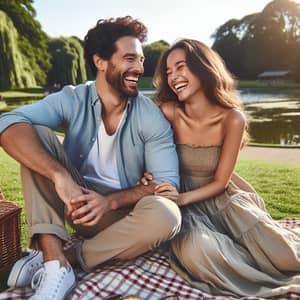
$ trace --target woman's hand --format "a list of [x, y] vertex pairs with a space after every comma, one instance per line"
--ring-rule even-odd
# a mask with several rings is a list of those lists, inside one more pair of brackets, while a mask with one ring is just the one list
[[184, 205], [182, 199], [182, 194], [179, 193], [176, 188], [169, 183], [165, 182], [159, 184], [155, 187], [155, 191], [154, 194], [156, 195], [165, 197], [175, 202], [178, 206]]
[[142, 175], [144, 176], [140, 179], [141, 180], [137, 182], [137, 184], [146, 185], [144, 186], [149, 185], [149, 182], [153, 180], [153, 177], [151, 173], [150, 172], [146, 172]]

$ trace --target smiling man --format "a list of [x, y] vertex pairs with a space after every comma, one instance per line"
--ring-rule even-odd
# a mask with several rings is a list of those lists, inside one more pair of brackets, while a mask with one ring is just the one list
[[[171, 238], [179, 231], [181, 220], [179, 209], [171, 200], [153, 195], [155, 183], [167, 181], [178, 188], [178, 163], [171, 128], [156, 105], [148, 98], [138, 92], [138, 81], [143, 72], [144, 57], [141, 43], [145, 40], [147, 30], [143, 23], [128, 17], [104, 20], [99, 20], [96, 26], [89, 31], [85, 38], [85, 54], [87, 62], [96, 77], [95, 82], [89, 82], [76, 86], [66, 86], [59, 92], [50, 95], [35, 104], [22, 107], [0, 117], [0, 145], [14, 158], [21, 163], [21, 171], [30, 240], [30, 247], [41, 250], [32, 252], [17, 262], [13, 268], [8, 280], [10, 286], [19, 287], [27, 285], [32, 281], [38, 283], [32, 299], [63, 299], [75, 286], [75, 277], [67, 255], [62, 250], [63, 242], [67, 240], [67, 233], [65, 229], [65, 219], [69, 222], [79, 235], [83, 236], [83, 242], [74, 249], [76, 258], [84, 270], [88, 270], [109, 259], [129, 259], [156, 247], [162, 242]], [[146, 185], [135, 185], [146, 171], [150, 171], [157, 182]], [[63, 145], [60, 144], [52, 130], [65, 127], [65, 137]]]

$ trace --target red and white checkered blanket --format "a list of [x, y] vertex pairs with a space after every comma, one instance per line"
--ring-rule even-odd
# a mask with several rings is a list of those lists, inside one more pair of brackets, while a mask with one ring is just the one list
[[[227, 296], [212, 296], [192, 287], [186, 282], [170, 268], [167, 256], [156, 251], [145, 254], [135, 259], [124, 262], [113, 262], [102, 265], [93, 272], [87, 274], [80, 271], [77, 272], [79, 283], [69, 298], [73, 300], [78, 299], [105, 299], [114, 295], [136, 295], [145, 300], [157, 300], [170, 295], [175, 295], [181, 300], [197, 299], [199, 300], [206, 299], [223, 300], [234, 299]], [[10, 289], [0, 294], [0, 299], [26, 299], [33, 293], [29, 287], [24, 289]], [[293, 228], [300, 227], [300, 219], [295, 219], [291, 218], [279, 221], [279, 222], [288, 227]], [[271, 299], [281, 300], [286, 299], [296, 299], [300, 300], [300, 290], [298, 294], [291, 294]], [[263, 298], [249, 297], [244, 297], [243, 300], [257, 300]]]

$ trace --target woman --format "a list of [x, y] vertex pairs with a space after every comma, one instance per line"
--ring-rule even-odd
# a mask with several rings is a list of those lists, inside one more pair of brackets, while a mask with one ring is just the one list
[[250, 192], [243, 190], [231, 181], [240, 148], [248, 141], [247, 122], [235, 90], [235, 83], [218, 54], [202, 43], [194, 40], [183, 39], [176, 43], [162, 55], [154, 76], [154, 84], [158, 91], [157, 98], [161, 103], [161, 109], [173, 127], [180, 162], [181, 182], [181, 193], [167, 183], [158, 184], [155, 194], [170, 197], [182, 208], [183, 222], [181, 233], [171, 242], [171, 263], [174, 269], [193, 285], [204, 291], [215, 295], [252, 296], [268, 297], [289, 292], [300, 292], [300, 232], [282, 227], [270, 217], [266, 211], [264, 202], [255, 191]]

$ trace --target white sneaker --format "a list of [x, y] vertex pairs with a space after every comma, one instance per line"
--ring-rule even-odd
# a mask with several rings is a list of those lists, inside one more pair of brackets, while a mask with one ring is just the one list
[[24, 287], [28, 285], [30, 285], [33, 275], [43, 266], [43, 254], [41, 251], [33, 250], [28, 250], [28, 254], [17, 261], [14, 265], [10, 273], [8, 278], [7, 285], [10, 287]]
[[53, 260], [44, 263], [44, 267], [37, 271], [34, 275], [32, 279], [31, 285], [35, 292], [33, 296], [28, 299], [35, 300], [62, 300], [72, 291], [76, 284], [75, 275], [72, 268], [68, 263], [66, 267], [60, 267], [60, 262], [57, 260]]

